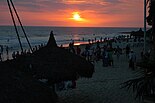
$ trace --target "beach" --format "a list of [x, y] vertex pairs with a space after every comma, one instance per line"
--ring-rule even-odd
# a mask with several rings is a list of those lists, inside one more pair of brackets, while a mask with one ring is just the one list
[[[97, 61], [99, 62], [94, 62], [95, 70], [94, 74], [93, 74], [92, 78], [79, 78], [76, 82], [76, 88], [74, 89], [68, 89], [61, 91], [56, 91], [56, 92], [58, 96], [58, 103], [140, 103], [142, 102], [138, 99], [139, 98], [135, 99], [136, 94], [131, 90], [127, 90], [126, 88], [121, 88], [121, 83], [125, 82], [130, 79], [136, 78], [139, 74], [137, 74], [137, 71], [142, 71], [138, 68], [137, 68], [134, 70], [133, 70], [128, 66], [129, 64], [129, 60], [126, 56], [125, 51], [125, 49], [124, 49], [128, 43], [130, 45], [132, 50], [136, 53], [137, 59], [137, 61], [140, 60], [140, 52], [142, 51], [143, 47], [143, 42], [139, 43], [137, 42], [133, 42], [133, 39], [129, 39], [129, 42], [124, 41], [116, 42], [118, 43], [114, 42], [112, 44], [113, 48], [115, 48], [118, 46], [123, 49], [122, 54], [122, 56], [121, 54], [119, 60], [116, 55], [113, 55], [114, 60], [114, 64], [113, 66], [103, 67], [102, 62], [102, 60]], [[88, 44], [82, 44], [84, 45], [79, 45], [79, 46], [83, 52]], [[108, 43], [106, 42], [99, 42], [100, 47], [102, 47]], [[94, 43], [90, 45], [93, 47], [96, 47], [97, 43]], [[77, 45], [73, 47], [76, 49], [76, 48]], [[135, 46], [138, 44], [139, 44], [139, 46]], [[148, 46], [147, 46], [148, 48], [150, 47]]]
[[[143, 42], [139, 43], [137, 42], [133, 42], [133, 39], [129, 39], [129, 42], [123, 41], [121, 39], [120, 43], [119, 41], [115, 42], [112, 43], [112, 47], [115, 48], [118, 46], [123, 50], [122, 53], [122, 54], [119, 59], [118, 59], [116, 55], [113, 55], [114, 61], [114, 66], [103, 67], [102, 60], [97, 61], [99, 62], [94, 62], [95, 70], [94, 74], [93, 74], [92, 78], [79, 78], [76, 82], [76, 87], [75, 89], [71, 89], [60, 91], [56, 91], [57, 94], [59, 98], [58, 101], [58, 103], [140, 103], [142, 102], [138, 100], [140, 99], [135, 99], [135, 94], [132, 90], [128, 90], [125, 88], [121, 88], [121, 83], [122, 83], [130, 79], [137, 77], [137, 71], [140, 71], [140, 69], [136, 68], [135, 70], [131, 70], [128, 65], [129, 65], [129, 59], [126, 57], [125, 50], [126, 45], [128, 44], [130, 45], [132, 50], [136, 53], [137, 59], [137, 61], [140, 60], [140, 52], [142, 51], [143, 47]], [[88, 44], [82, 44], [78, 46], [81, 48], [81, 52], [83, 52]], [[99, 42], [99, 44], [101, 48], [105, 45], [107, 45], [107, 42]], [[90, 45], [95, 48], [97, 44], [97, 43], [94, 42], [94, 43]], [[76, 46], [78, 45], [74, 45], [75, 50], [76, 48]], [[138, 44], [139, 44], [139, 46], [135, 46]]]
[[[95, 66], [95, 71], [92, 78], [79, 78], [77, 81], [77, 85], [76, 89], [67, 90], [61, 91], [57, 91], [57, 92], [59, 99], [58, 103], [140, 103], [142, 102], [138, 100], [140, 99], [135, 99], [135, 94], [132, 90], [128, 90], [125, 88], [121, 88], [121, 83], [122, 83], [130, 79], [134, 78], [138, 76], [138, 72], [136, 72], [141, 70], [137, 68], [134, 70], [129, 69], [128, 65], [128, 61], [129, 61], [124, 52], [120, 57], [119, 60], [117, 58], [115, 54], [114, 57], [114, 66], [103, 67], [102, 64], [102, 60], [99, 61], [94, 64]], [[139, 45], [141, 46], [135, 47], [131, 47], [132, 50], [135, 51], [137, 57], [137, 61], [140, 60], [140, 53], [143, 48], [143, 44]], [[126, 42], [122, 42], [121, 45], [124, 46], [126, 45]], [[81, 48], [82, 48], [86, 47], [82, 45]], [[104, 45], [104, 43], [103, 43], [99, 45]], [[114, 43], [114, 46], [118, 45]], [[133, 44], [133, 42], [130, 43]]]

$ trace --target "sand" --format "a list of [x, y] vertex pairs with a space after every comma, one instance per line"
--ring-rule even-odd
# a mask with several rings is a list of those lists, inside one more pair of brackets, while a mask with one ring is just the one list
[[[128, 68], [128, 59], [125, 54], [124, 51], [122, 55], [121, 55], [119, 61], [116, 57], [116, 55], [114, 55], [114, 66], [104, 67], [102, 65], [102, 60], [99, 60], [101, 61], [95, 63], [95, 71], [92, 78], [79, 78], [77, 81], [77, 85], [75, 89], [71, 89], [62, 91], [57, 91], [58, 96], [59, 98], [58, 103], [140, 103], [142, 102], [137, 99], [135, 99], [135, 93], [132, 92], [132, 90], [122, 89], [121, 88], [120, 84], [130, 79], [137, 77], [137, 71], [141, 71], [138, 69], [137, 69], [134, 71]], [[140, 58], [140, 52], [142, 51], [143, 45], [142, 43], [140, 47], [132, 47], [132, 49], [136, 52], [137, 56], [137, 60], [141, 59]], [[114, 42], [113, 47], [116, 47], [118, 44], [121, 48], [125, 48], [125, 47], [127, 43], [125, 42], [121, 42], [123, 43], [115, 43]], [[82, 50], [83, 51], [85, 47], [85, 45], [80, 45], [80, 47]], [[100, 46], [106, 45], [104, 43], [100, 43]], [[135, 43], [131, 42], [129, 43], [132, 45]], [[94, 48], [96, 45], [97, 44], [93, 44]]]
[[[104, 67], [102, 65], [102, 61], [95, 63], [95, 71], [92, 78], [81, 78], [77, 80], [77, 85], [76, 89], [60, 91], [57, 91], [58, 97], [59, 95], [59, 99], [58, 103], [140, 103], [142, 102], [137, 99], [135, 99], [135, 93], [132, 92], [132, 90], [122, 89], [121, 88], [120, 84], [130, 79], [137, 77], [137, 71], [141, 71], [138, 68], [135, 70], [134, 71], [128, 68], [128, 59], [125, 54], [121, 54], [120, 59], [118, 61], [115, 54], [114, 57], [114, 66]], [[136, 52], [137, 56], [137, 60], [141, 59], [140, 58], [140, 53], [143, 47], [143, 45], [142, 43], [140, 47], [132, 47], [132, 49]], [[125, 47], [126, 43], [124, 42], [120, 44]], [[114, 44], [115, 47], [118, 44]], [[84, 45], [83, 47], [80, 48], [84, 48]]]

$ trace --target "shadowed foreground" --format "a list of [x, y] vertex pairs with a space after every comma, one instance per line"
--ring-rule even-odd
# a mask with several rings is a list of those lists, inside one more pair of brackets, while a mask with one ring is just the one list
[[33, 78], [29, 75], [23, 72], [19, 71], [17, 71], [17, 69], [11, 66], [15, 66], [13, 64], [6, 62], [2, 64], [0, 64], [1, 68], [0, 69], [0, 103], [55, 103], [57, 99], [57, 96], [55, 92], [53, 91], [46, 85]]

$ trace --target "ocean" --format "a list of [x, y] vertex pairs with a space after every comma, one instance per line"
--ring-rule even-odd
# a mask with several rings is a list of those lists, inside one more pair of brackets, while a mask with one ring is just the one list
[[[33, 48], [35, 45], [46, 44], [50, 35], [50, 31], [53, 30], [54, 36], [56, 40], [57, 45], [60, 46], [60, 45], [67, 46], [73, 39], [75, 43], [75, 45], [78, 45], [88, 43], [88, 39], [92, 40], [92, 39], [96, 38], [96, 40], [99, 40], [101, 37], [104, 38], [106, 37], [111, 38], [115, 37], [119, 35], [123, 35], [119, 32], [127, 32], [139, 30], [139, 28], [134, 28], [116, 27], [58, 27], [40, 26], [24, 26], [25, 30], [31, 45], [32, 45]], [[0, 46], [1, 44], [4, 48], [4, 53], [5, 51], [5, 47], [7, 46], [10, 48], [9, 51], [10, 52], [21, 50], [19, 44], [15, 30], [13, 26], [0, 26]], [[18, 26], [17, 28], [19, 32], [20, 38], [24, 49], [28, 49], [28, 43], [27, 43], [24, 35], [20, 27]]]

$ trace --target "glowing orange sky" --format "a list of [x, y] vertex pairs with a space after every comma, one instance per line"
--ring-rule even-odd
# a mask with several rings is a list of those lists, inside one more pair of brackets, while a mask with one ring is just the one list
[[[143, 0], [14, 0], [14, 3], [17, 9], [21, 19], [23, 23], [23, 25], [36, 26], [71, 26], [90, 27], [96, 27], [94, 26], [101, 27], [142, 27], [143, 25]], [[12, 23], [11, 19], [7, 5], [6, 0], [1, 0], [3, 1], [0, 1], [0, 12], [0, 25], [12, 25]], [[73, 12], [77, 12], [80, 14], [81, 20], [76, 20], [70, 18], [73, 18]]]

